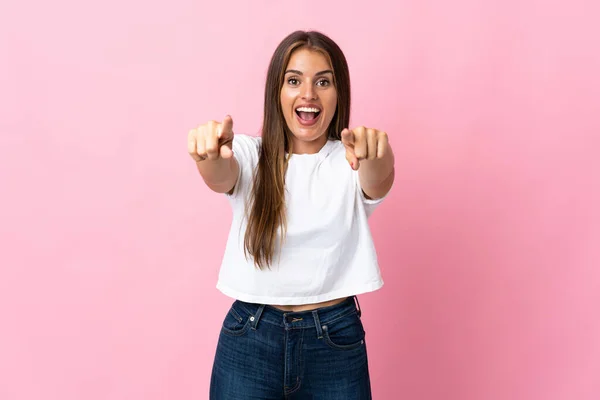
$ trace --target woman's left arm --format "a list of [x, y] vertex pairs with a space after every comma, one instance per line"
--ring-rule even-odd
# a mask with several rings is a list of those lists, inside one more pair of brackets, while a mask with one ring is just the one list
[[392, 186], [394, 181], [394, 155], [391, 147], [388, 141], [388, 136], [385, 132], [361, 126], [353, 129], [344, 129], [341, 134], [341, 138], [346, 150], [346, 157], [352, 169], [358, 170], [359, 178], [361, 187], [366, 196], [371, 199], [378, 199], [383, 197], [388, 193]]

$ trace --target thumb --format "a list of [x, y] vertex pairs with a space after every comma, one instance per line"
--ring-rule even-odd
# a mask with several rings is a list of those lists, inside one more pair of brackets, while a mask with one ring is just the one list
[[344, 145], [346, 149], [346, 159], [350, 165], [353, 170], [358, 170], [359, 166], [359, 161], [354, 152], [354, 134], [350, 129], [346, 128], [341, 132], [341, 140]]
[[219, 139], [229, 139], [233, 138], [233, 121], [231, 116], [227, 115], [224, 119], [219, 133], [218, 135]]
[[224, 159], [228, 159], [232, 157], [233, 156], [233, 152], [232, 148], [226, 145], [225, 146], [221, 146], [219, 151], [220, 157]]

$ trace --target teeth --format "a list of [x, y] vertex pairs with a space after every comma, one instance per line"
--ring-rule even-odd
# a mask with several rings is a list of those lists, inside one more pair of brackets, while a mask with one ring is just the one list
[[296, 109], [296, 111], [303, 112], [311, 112], [316, 113], [320, 112], [320, 110], [316, 108], [308, 107], [300, 107]]

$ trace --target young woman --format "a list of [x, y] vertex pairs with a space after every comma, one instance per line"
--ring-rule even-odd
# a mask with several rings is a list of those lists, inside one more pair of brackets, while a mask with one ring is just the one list
[[188, 150], [207, 186], [217, 193], [225, 193], [233, 209], [233, 220], [217, 285], [220, 291], [235, 299], [223, 322], [213, 366], [210, 390], [210, 399], [309, 399], [346, 400], [371, 398], [365, 337], [357, 295], [379, 289], [383, 284], [367, 219], [390, 190], [394, 179], [394, 157], [385, 132], [361, 126], [349, 129], [350, 103], [350, 83], [347, 62], [340, 48], [329, 38], [321, 33], [296, 31], [285, 38], [276, 49], [269, 66], [266, 84], [262, 136], [234, 135], [232, 118], [228, 115], [221, 123], [211, 121], [189, 132]]

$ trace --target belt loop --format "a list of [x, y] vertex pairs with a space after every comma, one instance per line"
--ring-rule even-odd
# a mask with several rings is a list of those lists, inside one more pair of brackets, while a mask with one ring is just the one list
[[322, 339], [323, 336], [322, 329], [320, 321], [318, 314], [318, 310], [313, 310], [312, 312], [315, 324], [318, 339]]
[[355, 300], [357, 307], [358, 315], [360, 318], [362, 313], [361, 310], [360, 306], [357, 295], [353, 296]]
[[265, 304], [260, 304], [254, 316], [250, 316], [251, 325], [251, 329], [254, 330], [256, 330], [257, 325], [260, 318], [265, 307]]

